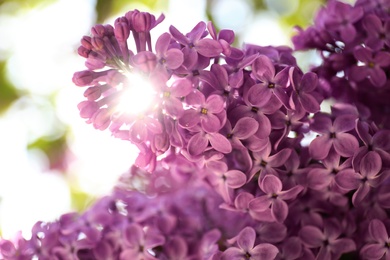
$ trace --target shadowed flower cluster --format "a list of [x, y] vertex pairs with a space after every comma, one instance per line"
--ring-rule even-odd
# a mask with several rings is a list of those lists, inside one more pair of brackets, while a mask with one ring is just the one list
[[[96, 128], [102, 130], [109, 129], [114, 136], [135, 144], [140, 152], [134, 166], [122, 176], [112, 194], [100, 200], [83, 214], [69, 213], [50, 223], [39, 222], [33, 227], [31, 240], [20, 237], [13, 242], [5, 240], [0, 242], [0, 252], [7, 259], [152, 259], [337, 259], [346, 256], [351, 258], [382, 259], [389, 256], [390, 178], [390, 133], [388, 121], [388, 104], [390, 56], [387, 32], [389, 25], [389, 6], [385, 0], [358, 0], [354, 6], [333, 0], [319, 11], [313, 26], [299, 32], [293, 39], [296, 50], [313, 48], [321, 52], [322, 64], [305, 73], [298, 67], [291, 48], [245, 44], [241, 48], [233, 47], [235, 32], [228, 30], [216, 31], [212, 23], [199, 22], [186, 34], [173, 27], [158, 37], [153, 49], [151, 30], [163, 20], [164, 16], [157, 18], [147, 12], [131, 11], [116, 20], [114, 25], [95, 25], [90, 35], [82, 38], [79, 54], [86, 58], [86, 70], [74, 73], [73, 81], [77, 86], [86, 87], [85, 100], [79, 104], [80, 115]], [[152, 103], [142, 111], [122, 109], [130, 102], [123, 97], [129, 92], [139, 100], [150, 83]], [[322, 102], [333, 102], [329, 112], [321, 111]], [[136, 50], [129, 49], [131, 35], [134, 41]], [[137, 77], [147, 81], [140, 84]]]

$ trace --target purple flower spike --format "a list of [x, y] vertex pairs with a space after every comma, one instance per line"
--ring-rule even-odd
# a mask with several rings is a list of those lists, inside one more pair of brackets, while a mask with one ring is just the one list
[[266, 194], [252, 200], [249, 205], [250, 210], [261, 212], [271, 208], [271, 213], [275, 221], [282, 222], [287, 218], [288, 212], [288, 206], [285, 200], [290, 200], [295, 199], [298, 194], [305, 188], [300, 185], [298, 185], [286, 191], [282, 191], [282, 183], [279, 178], [273, 175], [268, 175], [263, 178], [260, 184], [260, 189]]
[[231, 240], [236, 241], [238, 247], [231, 247], [224, 251], [221, 257], [221, 260], [237, 260], [246, 259], [255, 260], [259, 259], [266, 260], [271, 260], [275, 258], [279, 251], [273, 244], [265, 243], [259, 244], [255, 246], [256, 234], [255, 230], [250, 227], [245, 227], [239, 234], [239, 235]]
[[354, 54], [355, 58], [364, 64], [362, 67], [357, 65], [352, 67], [349, 74], [352, 80], [359, 82], [366, 78], [368, 78], [375, 87], [381, 87], [385, 85], [387, 77], [383, 69], [384, 67], [388, 67], [390, 64], [390, 53], [381, 51], [375, 53], [368, 48], [360, 47], [355, 49]]
[[374, 243], [369, 243], [363, 246], [360, 251], [360, 255], [365, 259], [389, 259], [390, 255], [390, 238], [383, 222], [377, 219], [372, 219], [369, 225], [368, 232], [372, 239]]
[[351, 115], [341, 115], [335, 118], [336, 119], [332, 122], [331, 118], [325, 114], [319, 113], [314, 116], [314, 121], [311, 125], [311, 129], [316, 132], [321, 133], [322, 135], [313, 140], [310, 144], [309, 149], [311, 155], [316, 159], [322, 159], [326, 158], [331, 148], [333, 146], [337, 153], [344, 157], [351, 157], [358, 148], [359, 146], [357, 139], [352, 135], [345, 132], [352, 130], [355, 124], [355, 116]]

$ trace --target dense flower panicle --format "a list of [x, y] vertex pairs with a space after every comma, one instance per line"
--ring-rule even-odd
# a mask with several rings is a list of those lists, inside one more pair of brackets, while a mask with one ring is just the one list
[[[292, 48], [245, 44], [240, 48], [234, 47], [235, 33], [225, 29], [217, 32], [212, 23], [199, 22], [186, 34], [172, 26], [157, 38], [156, 45], [152, 46], [152, 29], [165, 18], [134, 10], [115, 20], [114, 25], [95, 25], [90, 35], [82, 38], [78, 53], [86, 59], [86, 70], [76, 72], [73, 77], [75, 85], [85, 88], [83, 101], [78, 104], [80, 116], [99, 130], [109, 129], [114, 137], [129, 141], [139, 148], [139, 155], [131, 169], [121, 177], [111, 195], [102, 198], [83, 213], [69, 213], [52, 222], [36, 222], [30, 240], [19, 236], [14, 241], [0, 240], [0, 254], [6, 259], [197, 259], [338, 259], [344, 256], [355, 259], [387, 259], [389, 255], [390, 181], [390, 85], [389, 4], [387, 0], [359, 0], [353, 5], [332, 0], [318, 12], [314, 25], [306, 29], [298, 28], [298, 34], [292, 38], [296, 50], [313, 49], [319, 50], [322, 64], [305, 73], [298, 67]], [[141, 103], [137, 103], [148, 89], [151, 103], [140, 112]], [[329, 112], [321, 111], [322, 101], [333, 103]], [[135, 41], [135, 50], [129, 49], [131, 39]], [[135, 102], [135, 107], [126, 108]]]

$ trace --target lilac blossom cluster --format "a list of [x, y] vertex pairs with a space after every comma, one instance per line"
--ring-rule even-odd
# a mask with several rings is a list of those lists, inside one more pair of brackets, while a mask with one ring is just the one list
[[[321, 51], [323, 63], [305, 74], [298, 66], [290, 48], [246, 44], [241, 48], [233, 47], [235, 32], [228, 30], [216, 31], [211, 23], [200, 22], [186, 35], [172, 26], [152, 44], [151, 30], [165, 18], [134, 10], [116, 20], [114, 25], [95, 25], [90, 35], [82, 38], [78, 53], [85, 58], [87, 70], [76, 72], [72, 80], [77, 86], [85, 87], [85, 100], [78, 105], [81, 117], [98, 129], [109, 129], [115, 137], [129, 141], [139, 148], [140, 153], [133, 167], [121, 179], [111, 195], [103, 198], [83, 214], [71, 213], [61, 216], [58, 221], [47, 223], [38, 222], [33, 228], [31, 239], [18, 238], [14, 241], [0, 241], [0, 253], [7, 259], [219, 259], [337, 259], [348, 256], [354, 259], [388, 259], [390, 255], [390, 133], [386, 110], [390, 62], [388, 30], [390, 25], [389, 2], [380, 0], [358, 0], [354, 6], [332, 0], [318, 13], [313, 26], [299, 32], [293, 39], [296, 49], [316, 49]], [[153, 84], [153, 104], [139, 115], [119, 109], [122, 95], [130, 89], [144, 87], [132, 80], [131, 74], [138, 74]], [[321, 102], [336, 100], [329, 113], [320, 110]], [[136, 52], [131, 51], [128, 46], [130, 34], [134, 40]], [[313, 134], [318, 135], [308, 144], [306, 139]]]

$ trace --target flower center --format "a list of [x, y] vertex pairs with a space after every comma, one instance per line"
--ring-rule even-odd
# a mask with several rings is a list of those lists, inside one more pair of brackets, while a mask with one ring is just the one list
[[270, 82], [268, 85], [268, 88], [272, 89], [275, 88], [275, 83]]
[[205, 108], [201, 108], [201, 114], [207, 115], [208, 110]]

